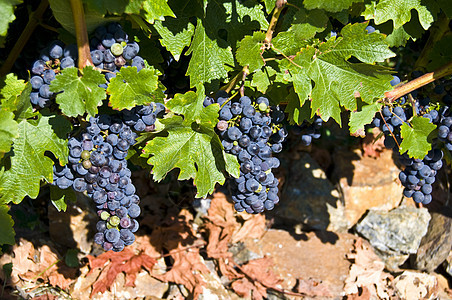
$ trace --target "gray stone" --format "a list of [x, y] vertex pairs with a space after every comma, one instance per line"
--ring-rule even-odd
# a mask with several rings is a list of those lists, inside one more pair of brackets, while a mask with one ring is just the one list
[[452, 251], [450, 251], [448, 256], [444, 262], [443, 263], [444, 268], [447, 273], [452, 277]]
[[423, 237], [413, 264], [416, 269], [429, 272], [433, 272], [448, 256], [451, 250], [452, 244], [452, 211], [448, 208], [443, 208], [440, 213], [435, 212], [431, 214], [431, 219], [429, 223], [427, 234]]
[[422, 238], [427, 232], [430, 215], [426, 208], [419, 208], [406, 206], [402, 206], [388, 212], [387, 211], [372, 209], [361, 222], [357, 224], [356, 229], [361, 235], [368, 239], [372, 246], [376, 249], [376, 253], [385, 261], [386, 267], [390, 270], [397, 270], [400, 265], [407, 259], [409, 255], [417, 253]]
[[324, 172], [308, 153], [301, 153], [299, 160], [288, 162], [289, 173], [284, 187], [279, 205], [275, 207], [274, 216], [292, 225], [306, 225], [316, 230], [343, 231], [347, 229], [347, 225], [344, 216], [343, 206], [340, 201], [338, 192], [327, 178]]

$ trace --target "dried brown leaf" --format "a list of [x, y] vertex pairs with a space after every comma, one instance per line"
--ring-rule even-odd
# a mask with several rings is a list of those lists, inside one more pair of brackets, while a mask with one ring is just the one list
[[374, 253], [371, 247], [360, 238], [355, 243], [355, 248], [354, 252], [346, 257], [354, 262], [350, 269], [349, 276], [346, 280], [344, 290], [347, 295], [358, 294], [360, 288], [367, 288], [372, 297], [378, 297], [381, 299], [389, 299], [392, 292], [388, 290], [387, 286], [394, 278], [388, 273], [384, 272], [385, 263]]
[[363, 156], [365, 157], [369, 157], [376, 158], [380, 157], [381, 153], [382, 152], [386, 149], [384, 145], [384, 138], [377, 138], [381, 131], [375, 128], [374, 128], [372, 132], [366, 135], [362, 142]]
[[311, 278], [309, 279], [298, 279], [296, 289], [295, 287], [296, 292], [312, 297], [317, 296], [326, 297], [330, 297], [334, 296], [329, 285], [325, 283], [320, 280], [316, 280]]

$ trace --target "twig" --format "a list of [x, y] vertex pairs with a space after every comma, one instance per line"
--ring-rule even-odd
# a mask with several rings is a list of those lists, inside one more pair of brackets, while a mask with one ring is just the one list
[[0, 69], [0, 77], [2, 77], [9, 73], [16, 60], [23, 49], [27, 43], [33, 32], [37, 26], [40, 22], [39, 20], [41, 19], [49, 4], [47, 0], [43, 0], [35, 11], [30, 14], [29, 20], [27, 24], [19, 38], [16, 42], [9, 54], [3, 65]]
[[445, 76], [452, 74], [452, 62], [449, 63], [438, 69], [432, 72], [424, 74], [424, 75], [417, 78], [388, 92], [385, 93], [385, 97], [392, 102], [401, 97], [409, 93], [414, 90], [415, 90], [436, 80]]
[[285, 6], [287, 2], [287, 0], [277, 0], [275, 4], [275, 8], [267, 31], [265, 39], [265, 43], [269, 44], [271, 42], [275, 28], [279, 18], [279, 16]]
[[78, 66], [81, 71], [85, 66], [94, 66], [91, 57], [89, 49], [89, 42], [88, 38], [87, 27], [85, 18], [83, 4], [81, 0], [70, 0], [71, 8], [75, 27], [77, 44], [78, 50], [78, 59], [79, 57]]
[[430, 54], [433, 49], [434, 44], [440, 40], [448, 31], [450, 31], [448, 24], [449, 24], [450, 20], [444, 13], [441, 13], [439, 18], [433, 25], [430, 29], [430, 36], [425, 44], [421, 53], [415, 64], [414, 69], [425, 69], [429, 59]]

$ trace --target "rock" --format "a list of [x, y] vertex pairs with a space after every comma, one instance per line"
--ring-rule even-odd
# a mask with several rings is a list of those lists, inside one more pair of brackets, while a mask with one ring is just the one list
[[346, 152], [339, 152], [334, 156], [335, 160], [335, 165], [334, 176], [338, 182], [342, 193], [345, 210], [345, 215], [349, 228], [355, 225], [368, 209], [373, 208], [378, 208], [390, 210], [398, 206], [402, 198], [403, 187], [397, 180], [400, 171], [393, 161], [392, 156], [392, 151], [383, 151], [378, 159], [370, 157], [362, 157], [360, 153], [348, 151]]
[[394, 282], [398, 295], [403, 299], [407, 300], [430, 299], [437, 299], [437, 295], [439, 291], [437, 278], [433, 275], [431, 275], [424, 273], [418, 273], [410, 271], [404, 271], [402, 274], [395, 278]]
[[95, 211], [91, 199], [77, 192], [77, 203], [68, 202], [66, 212], [58, 212], [52, 204], [49, 204], [48, 214], [49, 222], [49, 230], [52, 240], [61, 245], [71, 248], [77, 248], [84, 254], [90, 253], [93, 244], [92, 239], [96, 230], [95, 226], [99, 219]]
[[267, 256], [271, 258], [274, 264], [274, 271], [277, 276], [285, 281], [281, 282], [281, 287], [287, 290], [292, 290], [300, 280], [304, 281], [309, 280], [313, 282], [321, 282], [325, 293], [340, 299], [343, 295], [343, 288], [345, 280], [348, 276], [351, 263], [345, 259], [346, 254], [350, 252], [353, 247], [353, 241], [356, 236], [346, 233], [339, 233], [334, 241], [329, 241], [323, 237], [317, 237], [315, 232], [306, 233], [306, 239], [297, 239], [286, 231], [270, 229], [260, 240], [249, 239], [245, 241], [246, 248], [260, 256]]
[[306, 153], [301, 153], [298, 161], [290, 161], [287, 178], [291, 180], [286, 180], [279, 204], [274, 210], [274, 217], [292, 225], [306, 225], [313, 229], [319, 230], [344, 231], [348, 227], [344, 223], [344, 214], [342, 205], [337, 191], [327, 178], [325, 173], [313, 159]]
[[233, 254], [234, 261], [238, 264], [240, 265], [245, 263], [251, 260], [256, 259], [263, 258], [263, 256], [261, 256], [253, 252], [246, 248], [245, 244], [243, 242], [239, 242], [231, 245], [228, 250]]
[[370, 242], [372, 246], [376, 249], [376, 253], [385, 261], [386, 267], [390, 270], [398, 270], [398, 267], [408, 258], [410, 254], [415, 254], [420, 244], [422, 237], [426, 234], [430, 217], [427, 208], [418, 208], [405, 206], [401, 206], [388, 212], [383, 210], [371, 209], [365, 218], [356, 226], [356, 230]]
[[446, 259], [443, 263], [444, 268], [448, 275], [452, 277], [452, 251], [450, 251], [447, 258]]
[[450, 208], [444, 208], [441, 213], [436, 213], [438, 212], [431, 213], [431, 219], [429, 223], [427, 234], [422, 238], [421, 243], [416, 255], [413, 265], [416, 269], [429, 272], [433, 272], [448, 256], [451, 250], [452, 244], [452, 212]]

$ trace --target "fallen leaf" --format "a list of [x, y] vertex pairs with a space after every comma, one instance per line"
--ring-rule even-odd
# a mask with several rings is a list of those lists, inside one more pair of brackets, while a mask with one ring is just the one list
[[391, 282], [395, 279], [388, 273], [384, 272], [385, 264], [375, 253], [369, 245], [360, 238], [355, 243], [354, 253], [347, 255], [348, 259], [354, 262], [350, 269], [349, 275], [345, 282], [344, 292], [348, 295], [359, 294], [359, 288], [367, 289], [373, 298], [385, 299], [389, 299], [394, 293]]
[[363, 156], [366, 157], [378, 158], [381, 154], [386, 148], [384, 145], [384, 138], [379, 136], [381, 132], [379, 129], [375, 128], [372, 131], [372, 133], [368, 133], [362, 141]]
[[331, 293], [331, 289], [328, 284], [325, 283], [320, 280], [316, 280], [311, 278], [309, 279], [298, 279], [295, 289], [296, 292], [312, 297], [316, 296], [325, 297], [331, 297], [335, 296]]

